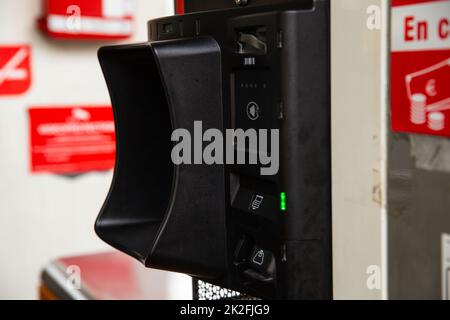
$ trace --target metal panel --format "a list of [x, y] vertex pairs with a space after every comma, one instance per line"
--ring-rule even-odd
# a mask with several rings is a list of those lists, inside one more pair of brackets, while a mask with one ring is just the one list
[[450, 203], [450, 171], [448, 167], [450, 152], [450, 142], [445, 138], [407, 134], [399, 134], [391, 133], [389, 137], [389, 192], [388, 196], [389, 206], [388, 227], [389, 251], [389, 299], [442, 299], [441, 264], [441, 237], [443, 233], [450, 233], [450, 217], [449, 213]]
[[[332, 126], [333, 218], [333, 265], [334, 299], [381, 299], [385, 297], [385, 286], [381, 277], [385, 273], [384, 228], [386, 183], [385, 177], [387, 105], [387, 55], [388, 31], [386, 19], [389, 1], [381, 0], [341, 0], [331, 2]], [[366, 23], [370, 17], [369, 8], [381, 13], [382, 23], [378, 28], [369, 28]]]

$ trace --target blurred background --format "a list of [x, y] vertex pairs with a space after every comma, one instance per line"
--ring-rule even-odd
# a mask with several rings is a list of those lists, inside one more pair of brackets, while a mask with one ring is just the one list
[[[85, 110], [89, 119], [89, 107], [110, 106], [110, 100], [97, 57], [97, 51], [100, 46], [125, 42], [143, 42], [147, 40], [147, 21], [151, 18], [174, 14], [174, 6], [171, 0], [150, 1], [146, 0], [126, 1], [116, 0], [104, 2], [104, 6], [109, 6], [109, 12], [98, 13], [96, 20], [91, 21], [94, 30], [83, 30], [88, 36], [67, 29], [69, 38], [61, 39], [65, 35], [51, 34], [43, 23], [60, 32], [65, 26], [52, 19], [53, 10], [58, 10], [58, 1], [62, 6], [64, 1], [0, 0], [0, 57], [0, 95], [0, 299], [37, 299], [41, 271], [49, 262], [58, 257], [71, 256], [111, 250], [94, 233], [94, 222], [107, 194], [112, 176], [112, 161], [106, 161], [103, 167], [96, 168], [83, 158], [76, 158], [75, 153], [84, 151], [64, 151], [66, 160], [75, 164], [71, 167], [61, 167], [62, 160], [38, 153], [32, 165], [31, 116], [29, 109], [37, 109], [33, 119], [39, 123], [43, 117], [56, 124], [60, 117], [72, 112], [82, 118]], [[127, 25], [122, 29], [116, 25], [108, 25], [108, 15], [117, 20], [120, 15], [129, 10], [133, 16], [130, 32]], [[16, 73], [10, 73], [9, 78], [4, 79], [4, 71], [8, 61], [12, 61], [22, 47], [26, 49], [22, 64], [16, 63]], [[190, 281], [175, 281], [174, 296], [182, 297], [190, 294]], [[98, 1], [79, 1], [81, 5], [94, 11]], [[74, 146], [66, 141], [66, 145], [46, 145], [54, 148], [70, 148]], [[111, 156], [91, 153], [93, 159]], [[61, 115], [46, 109], [61, 108]], [[23, 79], [23, 85], [13, 83], [13, 79]], [[120, 39], [111, 39], [116, 30]], [[103, 122], [104, 111], [97, 116]], [[111, 116], [106, 110], [106, 117], [110, 122]], [[77, 22], [75, 14], [73, 22], [75, 27]], [[39, 147], [39, 138], [34, 143]], [[94, 109], [91, 117], [96, 117]]]

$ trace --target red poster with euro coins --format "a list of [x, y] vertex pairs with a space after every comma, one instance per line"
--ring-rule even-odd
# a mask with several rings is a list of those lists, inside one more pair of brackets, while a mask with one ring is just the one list
[[444, 136], [450, 136], [450, 0], [394, 0], [392, 11], [391, 78], [391, 109], [392, 129], [398, 132], [417, 133]]
[[55, 107], [33, 107], [29, 109], [30, 129], [31, 172], [35, 173], [42, 172], [61, 174], [76, 174], [88, 172], [109, 170], [114, 167], [115, 157], [115, 134], [112, 108], [108, 106], [71, 106]]

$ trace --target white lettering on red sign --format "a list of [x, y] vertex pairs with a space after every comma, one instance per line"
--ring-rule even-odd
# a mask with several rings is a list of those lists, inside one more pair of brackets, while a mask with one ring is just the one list
[[113, 168], [115, 161], [115, 134], [112, 110], [110, 106], [54, 106], [52, 107], [34, 107], [29, 110], [30, 122], [30, 139], [31, 169], [33, 173], [44, 172], [66, 174], [74, 174], [100, 170], [109, 170]]
[[392, 51], [395, 52], [425, 50], [432, 50], [447, 49], [450, 45], [450, 1], [435, 1], [433, 2], [421, 3], [413, 5], [409, 5], [394, 7], [392, 11], [392, 21], [396, 21], [392, 26]]

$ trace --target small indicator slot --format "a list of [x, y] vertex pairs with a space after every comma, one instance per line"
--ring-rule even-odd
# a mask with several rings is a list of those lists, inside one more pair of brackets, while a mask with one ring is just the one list
[[266, 36], [267, 30], [265, 26], [261, 27], [256, 27], [243, 29], [237, 31], [237, 52], [240, 54], [248, 54], [263, 55], [267, 54], [267, 41]]
[[162, 33], [166, 34], [170, 34], [174, 32], [174, 24], [172, 23], [166, 23], [162, 25]]

